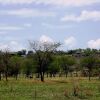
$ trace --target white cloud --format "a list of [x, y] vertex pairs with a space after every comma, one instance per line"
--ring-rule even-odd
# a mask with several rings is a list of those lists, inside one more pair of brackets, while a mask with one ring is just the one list
[[67, 15], [62, 18], [61, 17], [61, 21], [71, 21], [78, 22], [90, 20], [91, 21], [100, 21], [100, 11], [84, 11], [86, 10], [82, 11], [80, 15], [79, 16], [75, 15], [71, 14], [73, 15]]
[[4, 43], [0, 43], [0, 50], [10, 49], [8, 50], [12, 51], [16, 51], [24, 49], [24, 47], [16, 41], [9, 41], [11, 42]]
[[54, 29], [60, 29], [71, 28], [74, 26], [72, 25], [64, 25], [52, 24], [46, 23], [42, 23], [42, 26], [47, 28]]
[[0, 26], [0, 30], [3, 30], [7, 31], [11, 30], [14, 31], [24, 29], [22, 27], [12, 26]]
[[89, 43], [87, 43], [89, 48], [100, 49], [100, 38], [96, 40], [91, 40], [87, 42]]
[[43, 4], [41, 3], [48, 5], [48, 4], [52, 5], [63, 6], [80, 6], [91, 5], [95, 3], [100, 3], [100, 0], [87, 0], [89, 1], [85, 0], [34, 0], [37, 1], [38, 4]]
[[4, 24], [0, 24], [0, 34], [6, 34], [8, 30], [9, 31], [14, 31], [23, 30], [27, 28], [29, 28], [33, 25], [29, 23], [25, 23], [21, 25], [12, 25]]
[[0, 3], [4, 5], [11, 4], [30, 4], [34, 2], [36, 0], [0, 0]]
[[0, 11], [0, 15], [9, 15], [21, 17], [50, 17], [48, 16], [54, 17], [56, 14], [53, 12], [43, 11], [35, 9], [23, 8], [21, 9], [7, 10], [2, 10]]
[[80, 6], [91, 5], [95, 3], [100, 3], [100, 0], [0, 0], [0, 3], [4, 5], [11, 4], [40, 4], [49, 5], [53, 5], [56, 6], [54, 5], [59, 6]]
[[69, 37], [64, 40], [65, 45], [69, 48], [67, 49], [69, 49], [73, 48], [76, 44], [76, 38], [72, 36]]
[[39, 40], [41, 42], [54, 42], [53, 39], [52, 39], [49, 37], [45, 35], [42, 35]]
[[0, 31], [0, 35], [3, 35], [8, 33], [4, 31]]
[[25, 27], [32, 27], [32, 24], [28, 23], [24, 24]]

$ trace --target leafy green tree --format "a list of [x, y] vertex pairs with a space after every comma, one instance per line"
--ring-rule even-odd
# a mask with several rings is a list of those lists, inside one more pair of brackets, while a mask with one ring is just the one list
[[83, 68], [88, 69], [88, 73], [89, 79], [90, 80], [92, 72], [93, 68], [94, 69], [96, 62], [96, 58], [93, 56], [90, 56], [86, 57], [81, 60], [81, 66], [82, 64]]
[[6, 79], [7, 82], [8, 80], [8, 78], [10, 66], [10, 62], [8, 61], [10, 61], [10, 57], [11, 57], [9, 52], [10, 51], [6, 50], [2, 53], [2, 58], [3, 56], [2, 60], [3, 58], [4, 71]]
[[23, 61], [23, 71], [27, 78], [28, 77], [29, 78], [31, 76], [33, 76], [34, 68], [34, 66], [33, 59], [29, 58], [25, 58]]
[[22, 56], [26, 55], [26, 50], [23, 49], [23, 50], [17, 52], [17, 55]]
[[54, 56], [53, 55], [52, 60], [49, 66], [48, 67], [47, 73], [48, 71], [50, 73], [50, 77], [53, 77], [51, 76], [55, 77], [56, 73], [58, 73], [60, 69], [59, 63], [58, 56]]
[[1, 76], [4, 71], [4, 66], [2, 53], [0, 50], [0, 82], [1, 80]]
[[100, 81], [100, 58], [99, 56], [96, 60], [96, 71]]
[[21, 57], [16, 56], [12, 56], [14, 57], [11, 57], [10, 62], [10, 74], [13, 75], [14, 75], [14, 76], [16, 79], [16, 81], [19, 73], [20, 73], [21, 65]]
[[89, 55], [93, 54], [92, 50], [89, 48], [88, 48], [84, 50], [84, 52], [86, 56], [91, 56]]
[[65, 56], [61, 56], [61, 62], [60, 60], [61, 67], [62, 67], [64, 72], [65, 72], [67, 78], [68, 72], [69, 72], [73, 73], [71, 72], [75, 69], [73, 69], [73, 65], [75, 64], [75, 59], [73, 57], [64, 55]]

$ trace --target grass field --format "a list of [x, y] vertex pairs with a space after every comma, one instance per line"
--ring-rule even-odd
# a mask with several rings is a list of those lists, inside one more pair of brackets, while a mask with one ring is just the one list
[[[21, 78], [16, 81], [17, 80], [13, 79], [10, 78], [8, 82], [2, 80], [0, 83], [0, 100], [100, 100], [100, 81], [96, 79], [92, 79], [89, 83], [88, 79], [84, 78], [59, 78], [45, 79], [45, 82], [43, 83], [38, 80], [30, 79], [21, 79]], [[75, 97], [74, 93], [75, 91], [77, 95]]]

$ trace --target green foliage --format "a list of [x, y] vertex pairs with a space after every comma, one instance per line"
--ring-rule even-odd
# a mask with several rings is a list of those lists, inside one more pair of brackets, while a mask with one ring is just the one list
[[72, 72], [75, 68], [75, 66], [74, 66], [76, 62], [75, 58], [74, 57], [63, 55], [65, 56], [61, 56], [59, 60], [61, 61], [59, 61], [61, 68], [62, 70], [63, 68], [63, 70], [66, 74], [67, 77], [68, 72]]
[[24, 57], [22, 66], [23, 72], [24, 73], [25, 73], [28, 78], [29, 76], [29, 75], [33, 74], [34, 71], [35, 73], [35, 69], [33, 59], [29, 58], [25, 58]]
[[48, 67], [48, 72], [53, 73], [55, 73], [59, 72], [60, 68], [58, 58], [57, 56], [54, 56], [52, 60], [52, 61]]
[[10, 59], [10, 73], [11, 75], [15, 75], [15, 76], [19, 74], [21, 67], [21, 59], [22, 61], [21, 57], [16, 56], [12, 56]]
[[89, 56], [87, 57], [86, 57], [81, 60], [81, 65], [82, 63], [83, 68], [87, 69], [89, 78], [89, 81], [91, 76], [92, 76], [93, 72], [92, 72], [94, 68], [95, 70], [96, 64], [96, 58], [93, 56]]
[[88, 68], [90, 70], [92, 70], [95, 66], [96, 62], [96, 58], [93, 56], [89, 56], [84, 58], [81, 60], [81, 62], [82, 66]]

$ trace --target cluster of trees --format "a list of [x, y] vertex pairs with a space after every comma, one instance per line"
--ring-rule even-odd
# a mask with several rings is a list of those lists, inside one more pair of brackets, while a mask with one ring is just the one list
[[17, 81], [18, 75], [22, 74], [26, 76], [24, 77], [31, 78], [32, 78], [34, 74], [36, 78], [40, 78], [42, 82], [43, 80], [44, 82], [45, 75], [47, 75], [47, 77], [56, 77], [56, 75], [59, 75], [59, 77], [62, 77], [64, 74], [66, 78], [68, 75], [73, 76], [73, 72], [75, 75], [76, 76], [78, 76], [78, 74], [80, 75], [87, 76], [89, 77], [89, 81], [92, 76], [95, 76], [100, 78], [100, 56], [95, 55], [99, 50], [92, 49], [94, 50], [88, 49], [84, 50], [84, 54], [86, 55], [79, 58], [78, 58], [72, 54], [79, 54], [79, 50], [81, 54], [82, 52], [83, 54], [83, 50], [82, 49], [72, 50], [66, 52], [62, 51], [57, 51], [57, 48], [62, 44], [58, 43], [51, 43], [35, 41], [30, 41], [29, 43], [31, 50], [32, 51], [28, 51], [27, 55], [25, 50], [19, 51], [15, 54], [12, 55], [8, 50], [1, 52], [0, 53], [0, 81], [4, 76], [7, 81], [8, 79], [8, 77], [15, 77]]

